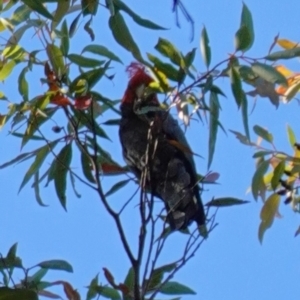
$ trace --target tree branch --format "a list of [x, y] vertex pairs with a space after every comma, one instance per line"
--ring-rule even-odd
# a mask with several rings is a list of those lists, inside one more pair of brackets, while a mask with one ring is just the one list
[[100, 171], [99, 166], [97, 160], [97, 151], [98, 153], [95, 130], [95, 123], [93, 111], [93, 106], [91, 106], [91, 122], [94, 145], [94, 156], [90, 158], [93, 160], [95, 173], [95, 177], [97, 188], [97, 192], [105, 208], [114, 220], [120, 236], [121, 241], [123, 245], [125, 251], [133, 267], [136, 263], [136, 260], [130, 248], [118, 213], [113, 210], [108, 203], [102, 189], [102, 186], [100, 180]]

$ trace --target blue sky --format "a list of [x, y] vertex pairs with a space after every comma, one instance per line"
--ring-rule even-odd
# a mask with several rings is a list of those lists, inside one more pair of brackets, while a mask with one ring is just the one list
[[[211, 169], [221, 174], [219, 185], [209, 186], [203, 194], [204, 203], [215, 197], [233, 196], [251, 201], [244, 206], [219, 209], [217, 216], [218, 226], [193, 258], [177, 275], [174, 279], [187, 285], [196, 291], [198, 295], [182, 297], [187, 300], [198, 299], [210, 300], [229, 299], [270, 299], [275, 300], [300, 298], [298, 286], [300, 270], [297, 254], [300, 246], [299, 237], [294, 239], [294, 234], [299, 225], [299, 216], [284, 204], [280, 204], [281, 219], [276, 219], [271, 229], [266, 233], [263, 245], [258, 242], [257, 234], [261, 201], [255, 202], [250, 192], [246, 195], [254, 169], [253, 150], [242, 145], [228, 131], [226, 135], [220, 131], [214, 160]], [[130, 265], [122, 250], [114, 224], [108, 216], [96, 195], [83, 186], [77, 185], [82, 196], [79, 200], [70, 189], [68, 195], [67, 214], [61, 207], [57, 199], [52, 185], [42, 191], [43, 200], [50, 206], [44, 208], [37, 205], [30, 184], [18, 194], [19, 185], [31, 162], [27, 162], [1, 171], [0, 176], [1, 196], [0, 209], [2, 213], [0, 220], [1, 235], [0, 250], [4, 255], [13, 243], [19, 242], [18, 254], [23, 258], [24, 265], [29, 267], [43, 260], [59, 258], [68, 260], [74, 266], [74, 274], [50, 271], [46, 278], [50, 281], [59, 279], [67, 280], [84, 295], [85, 287], [98, 272], [102, 283], [106, 282], [101, 270], [107, 266], [119, 283], [123, 280]], [[126, 18], [132, 33], [143, 53], [155, 53], [154, 47], [159, 36], [169, 39], [184, 53], [195, 47], [199, 48], [199, 38], [202, 26], [206, 25], [212, 50], [212, 66], [227, 57], [228, 53], [234, 52], [234, 35], [239, 26], [242, 2], [237, 0], [184, 1], [195, 22], [195, 39], [190, 43], [190, 26], [181, 15], [181, 28], [176, 27], [171, 9], [171, 1], [131, 1], [126, 3], [143, 16], [171, 29], [167, 31], [152, 31], [137, 26], [130, 19]], [[251, 57], [261, 57], [266, 54], [276, 35], [299, 42], [299, 4], [298, 0], [276, 1], [267, 0], [263, 1], [247, 0], [246, 4], [252, 13], [255, 32], [255, 43], [247, 55]], [[291, 125], [300, 141], [299, 116], [299, 105], [296, 100], [287, 105], [280, 105], [277, 110], [265, 99], [258, 98], [255, 109], [249, 118], [250, 128], [257, 124], [269, 129], [275, 135], [275, 143], [280, 150], [289, 151], [285, 124]], [[186, 134], [193, 150], [205, 159], [195, 158], [198, 172], [207, 173], [207, 124], [193, 122]], [[225, 128], [243, 132], [242, 121], [231, 93], [227, 78], [217, 81], [228, 97], [221, 99], [221, 120]], [[97, 18], [93, 23], [97, 43], [109, 47], [119, 55], [126, 65], [132, 61], [131, 55], [116, 44], [106, 28], [108, 13], [100, 8]], [[113, 82], [103, 80], [97, 87], [101, 93], [115, 99], [121, 99], [127, 84], [127, 77], [124, 66], [116, 64], [116, 75]], [[3, 129], [0, 136], [1, 152], [0, 164], [18, 155], [20, 151], [20, 141], [7, 135], [8, 127]], [[113, 143], [104, 142], [115, 160], [123, 162], [116, 127], [108, 130]], [[136, 209], [132, 204], [123, 218], [132, 243], [137, 243], [133, 232], [137, 229], [129, 211]], [[1, 90], [17, 103], [20, 99], [12, 79], [0, 85]], [[130, 197], [136, 187], [131, 186], [112, 196], [110, 200], [117, 205]], [[88, 36], [81, 33], [80, 37], [72, 39], [71, 51], [78, 52], [90, 41]], [[182, 241], [181, 236], [175, 232], [164, 256], [166, 261]], [[37, 79], [30, 88], [30, 97], [36, 96], [35, 88], [45, 91]], [[103, 178], [103, 185], [106, 190], [119, 178]], [[195, 62], [198, 70], [205, 71], [199, 50]], [[299, 60], [287, 63], [295, 71], [299, 70]], [[73, 161], [72, 167], [79, 168], [81, 163]], [[1, 104], [0, 113], [4, 113], [5, 106]], [[30, 145], [24, 151], [32, 149], [36, 145]], [[254, 99], [249, 97], [250, 108]], [[29, 75], [31, 82], [36, 79]], [[252, 130], [251, 137], [256, 138]]]

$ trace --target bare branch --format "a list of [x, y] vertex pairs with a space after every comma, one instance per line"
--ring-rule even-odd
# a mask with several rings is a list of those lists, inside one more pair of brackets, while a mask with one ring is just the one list
[[97, 192], [103, 204], [110, 215], [111, 215], [115, 222], [120, 236], [120, 238], [126, 253], [133, 267], [136, 263], [136, 260], [132, 252], [127, 240], [121, 221], [118, 213], [114, 211], [108, 203], [102, 189], [102, 186], [100, 180], [100, 170], [99, 166], [97, 162], [97, 152], [98, 152], [96, 140], [95, 125], [95, 121], [93, 115], [93, 108], [91, 105], [91, 120], [92, 124], [91, 125], [93, 130], [92, 131], [94, 143], [94, 155], [92, 158], [94, 162], [95, 177], [97, 188]]

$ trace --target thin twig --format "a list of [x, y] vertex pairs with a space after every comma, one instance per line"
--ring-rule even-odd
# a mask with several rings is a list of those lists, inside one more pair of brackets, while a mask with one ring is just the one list
[[120, 237], [122, 243], [125, 251], [133, 267], [136, 263], [136, 260], [132, 252], [127, 240], [121, 221], [118, 213], [115, 212], [110, 206], [107, 201], [102, 189], [102, 186], [100, 180], [100, 170], [99, 166], [97, 162], [97, 154], [98, 148], [97, 150], [96, 134], [94, 129], [95, 127], [93, 113], [93, 109], [91, 105], [91, 117], [92, 123], [91, 125], [93, 130], [92, 130], [94, 145], [94, 155], [92, 159], [94, 160], [95, 173], [95, 177], [97, 188], [97, 192], [103, 204], [107, 211], [112, 217], [114, 220], [118, 230]]
[[[166, 284], [178, 271], [180, 269], [192, 258], [203, 243], [203, 242], [207, 239], [203, 238], [195, 245], [198, 240], [199, 240], [200, 236], [199, 233], [195, 239], [194, 235], [197, 231], [198, 233], [198, 229], [195, 229], [193, 233], [189, 238], [187, 243], [182, 257], [178, 260], [172, 263], [176, 264], [176, 266], [163, 282], [160, 283], [155, 289], [155, 290], [148, 300], [153, 300], [159, 291], [160, 291], [164, 284]], [[212, 223], [207, 233], [211, 233], [217, 225], [215, 222], [215, 217], [212, 217]], [[194, 245], [196, 246], [192, 249], [190, 248]]]
[[124, 210], [126, 207], [132, 200], [139, 190], [139, 187], [138, 187], [131, 197], [126, 201], [118, 213], [118, 215], [121, 215]]

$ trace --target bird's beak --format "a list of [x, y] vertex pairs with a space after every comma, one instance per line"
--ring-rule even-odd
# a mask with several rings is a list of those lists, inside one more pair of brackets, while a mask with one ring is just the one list
[[145, 85], [143, 84], [141, 85], [137, 88], [135, 92], [136, 92], [136, 95], [139, 100], [144, 96], [145, 89]]

